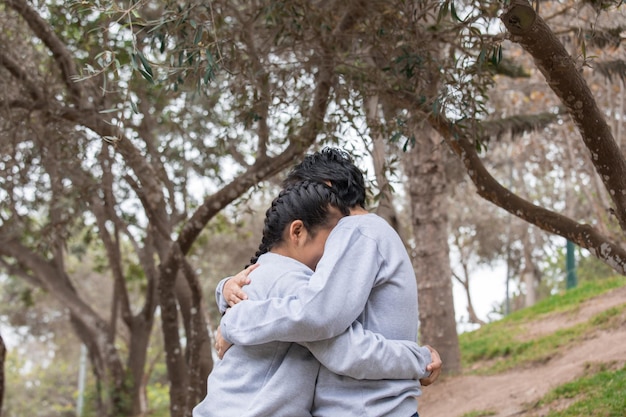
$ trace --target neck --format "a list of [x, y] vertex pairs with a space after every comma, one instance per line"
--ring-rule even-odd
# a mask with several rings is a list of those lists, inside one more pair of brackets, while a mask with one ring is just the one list
[[368, 214], [369, 212], [365, 209], [363, 207], [356, 205], [358, 206], [351, 207], [350, 210], [350, 215], [359, 215]]

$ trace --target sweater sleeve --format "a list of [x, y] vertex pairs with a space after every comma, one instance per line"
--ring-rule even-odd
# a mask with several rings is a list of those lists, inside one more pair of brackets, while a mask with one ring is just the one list
[[360, 322], [355, 321], [347, 331], [336, 337], [330, 339], [313, 342], [303, 342], [303, 346], [307, 347], [320, 363], [334, 373], [358, 379], [412, 379], [417, 380], [428, 375], [425, 367], [432, 362], [431, 354], [428, 348], [418, 346], [417, 343], [405, 340], [388, 340], [381, 335], [364, 329]]
[[232, 277], [226, 277], [219, 282], [216, 288], [215, 293], [216, 302], [219, 310], [222, 314], [226, 312], [226, 311], [229, 307], [228, 303], [225, 299], [223, 295], [223, 290], [225, 283]]
[[300, 288], [291, 295], [283, 298], [270, 298], [258, 301], [246, 300], [239, 303], [232, 308], [222, 317], [221, 326], [222, 337], [231, 343], [241, 345], [253, 345], [274, 341], [301, 342], [327, 339], [338, 335], [346, 331], [363, 311], [375, 281], [380, 265], [380, 254], [375, 240], [361, 234], [358, 229], [346, 227], [341, 222], [331, 233], [326, 243], [324, 254], [307, 285]]

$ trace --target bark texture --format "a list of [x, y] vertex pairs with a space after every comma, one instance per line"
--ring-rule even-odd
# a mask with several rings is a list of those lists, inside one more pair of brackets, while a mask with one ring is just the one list
[[4, 376], [4, 366], [6, 354], [6, 348], [2, 337], [0, 334], [0, 417], [2, 414], [2, 410], [4, 394], [5, 379]]
[[415, 251], [412, 257], [417, 278], [421, 343], [432, 345], [440, 354], [447, 373], [459, 373], [461, 367], [452, 289], [452, 274], [450, 266], [448, 240], [448, 184], [445, 172], [446, 156], [447, 150], [434, 130], [423, 127], [414, 130], [416, 141], [415, 147], [406, 154], [404, 159], [408, 181], [408, 187], [412, 212], [412, 221]]

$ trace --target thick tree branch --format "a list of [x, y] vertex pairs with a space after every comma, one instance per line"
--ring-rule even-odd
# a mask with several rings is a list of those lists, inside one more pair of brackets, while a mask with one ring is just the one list
[[511, 35], [511, 40], [520, 44], [533, 58], [537, 67], [545, 77], [548, 84], [564, 104], [581, 134], [584, 142], [591, 154], [591, 160], [615, 205], [615, 214], [622, 229], [626, 232], [626, 163], [608, 125], [593, 96], [580, 70], [557, 37], [526, 0], [513, 0], [501, 19]]
[[59, 301], [69, 309], [72, 313], [81, 318], [92, 329], [99, 329], [103, 330], [107, 328], [106, 322], [100, 318], [96, 312], [78, 296], [75, 289], [64, 274], [60, 272], [52, 262], [48, 261], [32, 251], [31, 249], [23, 245], [15, 238], [4, 240], [0, 246], [0, 253], [14, 259], [32, 272], [42, 284], [42, 288], [54, 294]]
[[581, 224], [569, 218], [531, 203], [515, 194], [497, 182], [486, 169], [477, 153], [475, 146], [464, 133], [449, 121], [441, 116], [428, 115], [429, 122], [447, 142], [464, 164], [466, 169], [480, 196], [520, 218], [548, 232], [562, 236], [593, 253], [597, 257], [622, 274], [626, 274], [626, 251], [619, 245], [613, 242], [589, 224]]

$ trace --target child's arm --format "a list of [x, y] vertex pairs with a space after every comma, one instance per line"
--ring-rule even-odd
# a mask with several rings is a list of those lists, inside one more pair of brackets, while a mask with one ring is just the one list
[[336, 374], [348, 376], [357, 379], [412, 379], [417, 380], [429, 376], [432, 370], [432, 361], [431, 352], [428, 347], [419, 347], [417, 343], [405, 340], [391, 340], [369, 330], [365, 330], [360, 322], [355, 321], [350, 328], [340, 335], [330, 339], [313, 342], [300, 343], [309, 349], [320, 363]]

